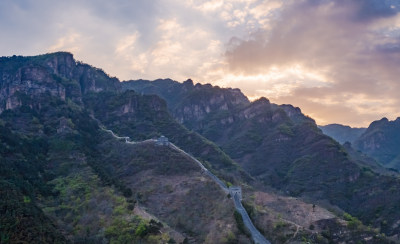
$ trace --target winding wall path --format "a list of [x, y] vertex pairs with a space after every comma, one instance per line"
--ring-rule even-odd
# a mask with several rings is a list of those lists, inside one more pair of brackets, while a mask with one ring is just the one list
[[[249, 231], [253, 240], [257, 244], [271, 244], [255, 227], [252, 222], [247, 212], [243, 206], [241, 202], [240, 198], [236, 193], [232, 197], [236, 210], [241, 214], [244, 224]], [[229, 189], [223, 181], [222, 181], [216, 176], [212, 173], [206, 168], [204, 166], [201, 162], [186, 152], [175, 145], [169, 141], [169, 147], [185, 155], [197, 163], [201, 170], [205, 172], [210, 178], [220, 186], [223, 191], [227, 194], [229, 193]], [[104, 129], [106, 131], [110, 133], [115, 138], [119, 140], [125, 140], [125, 142], [131, 144], [135, 144], [139, 142], [131, 141], [129, 137], [123, 137], [117, 136], [114, 132], [110, 130]], [[150, 141], [156, 142], [158, 140], [145, 140]]]
[[[243, 206], [240, 200], [240, 197], [236, 194], [231, 198], [233, 199], [236, 210], [241, 214], [244, 224], [249, 231], [250, 231], [253, 241], [257, 244], [271, 244], [255, 227], [252, 222], [247, 212]], [[192, 156], [172, 143], [170, 142], [169, 144], [171, 148], [172, 148], [184, 154], [194, 160], [207, 175], [220, 186], [225, 193], [229, 193], [229, 188], [216, 176], [206, 169], [202, 163]]]

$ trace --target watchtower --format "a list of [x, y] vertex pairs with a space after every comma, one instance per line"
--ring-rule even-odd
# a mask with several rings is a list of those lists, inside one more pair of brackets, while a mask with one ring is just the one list
[[230, 186], [229, 189], [229, 193], [233, 198], [236, 194], [238, 196], [241, 201], [242, 199], [242, 194], [241, 187], [237, 186]]
[[156, 142], [157, 145], [164, 146], [168, 146], [169, 144], [168, 138], [164, 137], [166, 136], [162, 136], [158, 138]]

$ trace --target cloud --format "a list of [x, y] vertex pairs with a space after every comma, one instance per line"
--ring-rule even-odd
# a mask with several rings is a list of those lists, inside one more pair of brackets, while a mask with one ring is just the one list
[[[271, 1], [251, 0], [193, 0], [189, 1], [167, 0], [118, 0], [114, 1], [100, 0], [72, 0], [67, 2], [46, 0], [23, 0], [19, 1], [3, 0], [0, 4], [0, 29], [4, 34], [0, 40], [0, 55], [11, 55], [16, 54], [31, 55], [62, 50], [73, 52], [77, 59], [102, 68], [109, 73], [123, 79], [171, 77], [178, 80], [184, 80], [189, 77], [206, 82], [219, 79], [225, 62], [223, 58], [224, 44], [230, 35], [242, 36], [259, 27], [268, 19], [267, 13], [279, 7], [278, 0]], [[171, 29], [164, 28], [169, 22]]]
[[[400, 63], [399, 35], [394, 34], [399, 31], [395, 24], [398, 11], [390, 1], [357, 0], [349, 1], [325, 1], [310, 0], [292, 2], [283, 9], [279, 19], [268, 29], [260, 29], [252, 33], [246, 38], [232, 38], [225, 54], [231, 72], [239, 76], [267, 75], [273, 67], [286, 74], [290, 67], [301, 66], [305, 74], [309, 72], [317, 74], [322, 78], [317, 78], [320, 82], [307, 78], [293, 86], [283, 95], [278, 94], [272, 97], [273, 101], [286, 103], [291, 102], [303, 108], [306, 113], [314, 116], [320, 122], [332, 121], [362, 125], [366, 125], [372, 117], [384, 116], [395, 117], [398, 110], [394, 105], [400, 105], [400, 98], [394, 94], [400, 92], [398, 79], [400, 71], [396, 66]], [[289, 81], [284, 81], [278, 80], [265, 82], [273, 85]], [[288, 79], [299, 80], [300, 76], [292, 73]], [[255, 86], [247, 89], [257, 90]], [[353, 120], [352, 115], [357, 117]]]
[[[400, 11], [399, 6], [400, 8], [400, 3], [395, 0], [353, 0], [356, 7], [356, 20], [363, 21], [370, 20], [378, 18], [385, 18], [394, 16]], [[338, 2], [344, 5], [348, 5], [351, 1], [341, 0]]]
[[66, 36], [62, 37], [60, 37], [54, 45], [50, 46], [48, 50], [51, 52], [54, 52], [60, 50], [68, 50], [74, 53], [78, 52], [79, 50], [79, 45], [78, 40], [82, 39], [81, 38], [80, 34], [76, 33], [68, 33]]
[[[273, 101], [280, 103], [292, 103], [300, 107], [308, 114], [315, 116], [318, 121], [324, 121], [360, 124], [375, 116], [395, 117], [399, 103], [398, 94], [400, 90], [398, 65], [400, 60], [400, 4], [398, 0], [192, 0], [185, 1], [175, 0], [84, 0], [57, 1], [45, 0], [1, 0], [0, 5], [0, 55], [34, 55], [61, 50], [73, 52], [77, 59], [101, 68], [108, 73], [121, 79], [145, 79], [170, 78], [181, 81], [190, 78], [203, 83], [209, 82], [223, 86], [240, 87], [249, 97], [267, 96]], [[349, 118], [355, 114], [358, 118]]]

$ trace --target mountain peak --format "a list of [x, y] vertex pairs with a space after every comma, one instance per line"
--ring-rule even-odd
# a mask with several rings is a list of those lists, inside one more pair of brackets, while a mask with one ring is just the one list
[[260, 98], [254, 101], [254, 103], [266, 104], [270, 104], [269, 98], [268, 100], [266, 97], [260, 97]]
[[[64, 57], [73, 58], [73, 54], [71, 52], [65, 51], [57, 51], [59, 52], [55, 52], [44, 54], [43, 53], [43, 56], [47, 56], [49, 57], [53, 56]], [[38, 57], [42, 56], [42, 55], [38, 55], [40, 56], [36, 56]]]
[[372, 122], [368, 128], [367, 131], [369, 131], [384, 125], [388, 123], [390, 121], [385, 117], [381, 118], [383, 119], [377, 120]]
[[388, 122], [389, 121], [388, 118], [384, 117], [379, 121], [382, 122]]
[[0, 73], [3, 78], [0, 82], [0, 88], [4, 88], [0, 97], [0, 112], [20, 106], [22, 102], [21, 94], [31, 96], [50, 94], [58, 97], [64, 100], [68, 98], [79, 103], [82, 99], [82, 95], [89, 92], [110, 91], [120, 91], [120, 83], [118, 79], [110, 77], [102, 70], [80, 62], [76, 62], [72, 54], [68, 52], [56, 52], [35, 56], [24, 57], [22, 56], [2, 57], [0, 60]]
[[182, 83], [186, 86], [194, 86], [193, 80], [189, 78], [190, 79], [188, 79]]
[[302, 113], [300, 108], [298, 107], [296, 107], [290, 104], [283, 104], [279, 106], [284, 109], [286, 113], [290, 116], [293, 114], [300, 114]]

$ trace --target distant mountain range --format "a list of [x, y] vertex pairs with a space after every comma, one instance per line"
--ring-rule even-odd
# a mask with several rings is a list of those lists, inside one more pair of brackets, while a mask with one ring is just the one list
[[386, 167], [395, 169], [400, 170], [400, 117], [393, 121], [390, 121], [386, 118], [380, 119], [382, 120], [372, 122], [368, 128], [354, 143], [354, 148], [359, 150], [374, 158], [381, 163]]
[[366, 128], [353, 128], [349, 126], [338, 124], [330, 124], [328, 125], [322, 126], [318, 126], [323, 132], [325, 134], [333, 138], [340, 143], [343, 144], [346, 142], [354, 143], [354, 141], [358, 139], [366, 130]]
[[[61, 52], [29, 57], [16, 56], [0, 58], [0, 243], [252, 243], [231, 200], [200, 168], [192, 159], [168, 146], [159, 146], [148, 140], [164, 135], [172, 142], [193, 156], [228, 185], [241, 185], [244, 197], [243, 204], [257, 229], [272, 243], [393, 243], [400, 234], [400, 180], [397, 172], [386, 169], [348, 145], [341, 145], [319, 129], [313, 120], [291, 105], [277, 105], [264, 98], [251, 102], [237, 89], [215, 87], [211, 85], [194, 84], [191, 80], [181, 83], [170, 80], [120, 82], [117, 78], [112, 78], [101, 70], [75, 60], [71, 53]], [[128, 137], [137, 143], [129, 143], [112, 135], [109, 130], [120, 136]], [[384, 129], [368, 130], [363, 135], [371, 135]]]
[[382, 119], [371, 123], [368, 128], [354, 128], [337, 124], [333, 124], [324, 126], [319, 126], [323, 132], [341, 143], [350, 142], [355, 149], [360, 151], [375, 159], [385, 167], [400, 170], [400, 117], [393, 121], [389, 121], [386, 117]]

